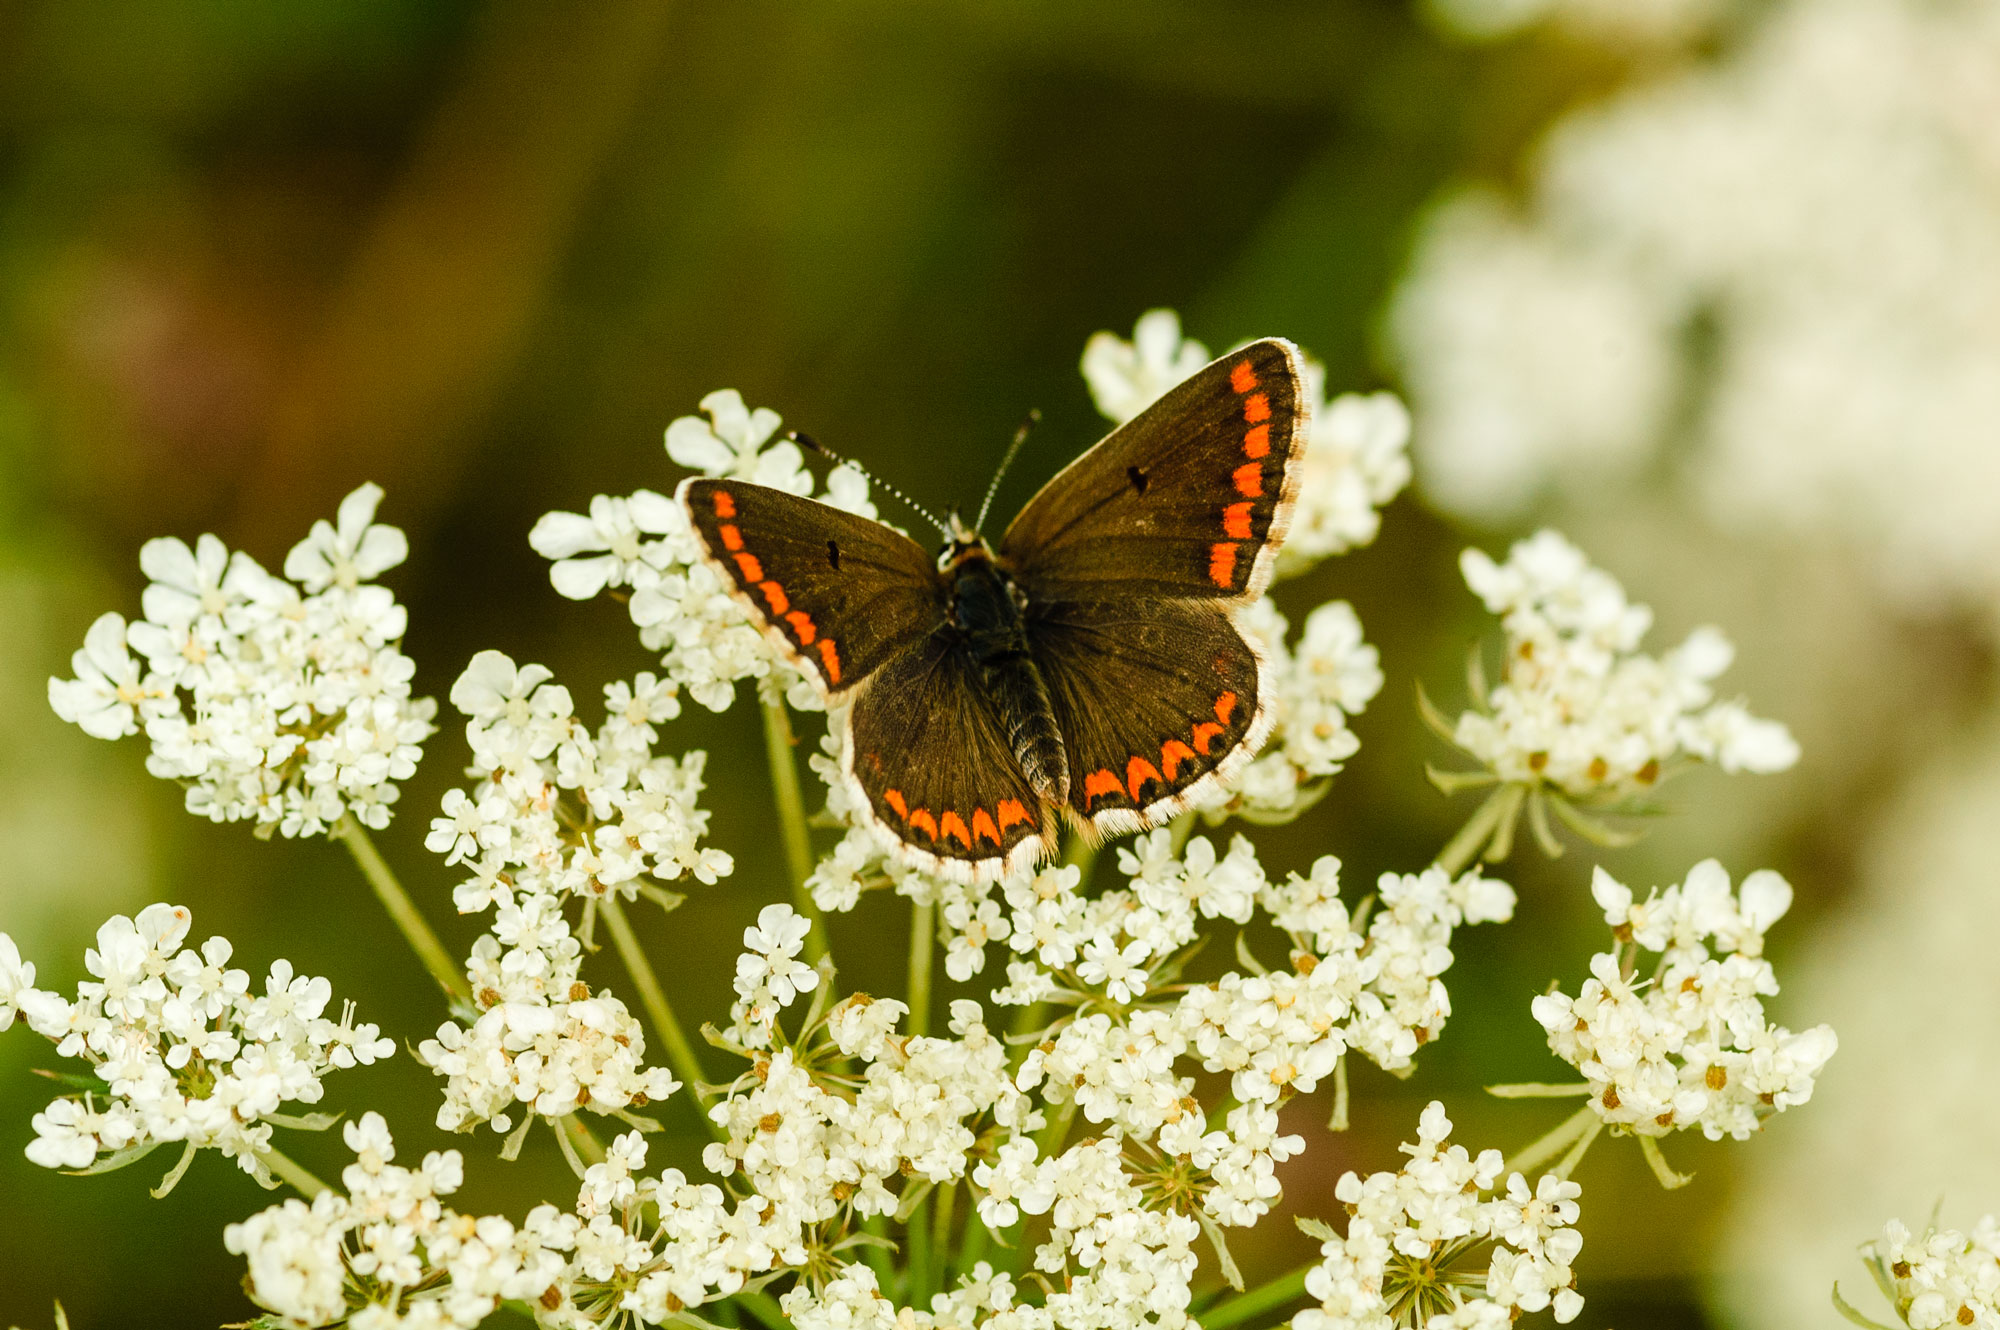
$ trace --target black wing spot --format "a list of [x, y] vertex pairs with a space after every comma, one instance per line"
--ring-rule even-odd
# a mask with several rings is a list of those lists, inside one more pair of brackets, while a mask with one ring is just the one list
[[1146, 472], [1135, 466], [1128, 466], [1127, 473], [1130, 483], [1139, 496], [1144, 496], [1149, 486], [1149, 478]]
[[837, 571], [840, 566], [840, 554], [837, 543], [830, 538], [827, 543], [827, 555], [830, 566]]

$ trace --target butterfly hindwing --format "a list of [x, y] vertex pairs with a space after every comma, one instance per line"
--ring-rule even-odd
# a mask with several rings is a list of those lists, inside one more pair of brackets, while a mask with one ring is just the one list
[[1030, 613], [1030, 634], [1070, 760], [1070, 809], [1104, 833], [1152, 827], [1193, 805], [1249, 761], [1271, 730], [1270, 682], [1262, 659], [1234, 621], [1232, 608], [1212, 601], [1123, 601], [1061, 602]]
[[977, 683], [975, 666], [941, 629], [892, 656], [859, 692], [849, 713], [846, 770], [852, 792], [860, 794], [875, 826], [902, 846], [905, 860], [958, 881], [988, 880], [1040, 857], [1054, 848], [1054, 825], [1019, 768], [994, 705]]
[[714, 567], [772, 642], [833, 697], [854, 686], [943, 620], [942, 592], [930, 556], [912, 540], [881, 523], [775, 489], [742, 482], [697, 477], [682, 482], [677, 495]]
[[1052, 479], [1022, 510], [1003, 537], [999, 553], [1033, 600], [1081, 601], [1131, 595], [1247, 599], [1263, 591], [1290, 518], [1309, 421], [1297, 350], [1282, 339], [1264, 339], [1227, 354], [1179, 384]]

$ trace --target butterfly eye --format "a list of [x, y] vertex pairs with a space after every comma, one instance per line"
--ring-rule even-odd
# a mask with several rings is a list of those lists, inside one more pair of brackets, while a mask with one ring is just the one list
[[1142, 497], [1146, 492], [1149, 484], [1149, 479], [1146, 473], [1136, 466], [1128, 466], [1127, 473], [1130, 482], [1135, 491]]
[[827, 555], [829, 564], [833, 569], [838, 570], [840, 566], [840, 553], [837, 543], [833, 540], [829, 539], [827, 543]]

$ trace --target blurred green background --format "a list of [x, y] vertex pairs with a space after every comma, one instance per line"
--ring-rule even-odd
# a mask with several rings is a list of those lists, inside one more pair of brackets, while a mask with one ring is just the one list
[[[659, 442], [666, 422], [728, 385], [936, 505], [973, 498], [1028, 408], [1047, 416], [997, 504], [1004, 513], [1101, 431], [1075, 366], [1086, 336], [1167, 304], [1211, 347], [1264, 333], [1293, 337], [1328, 365], [1332, 391], [1395, 385], [1376, 350], [1378, 316], [1427, 200], [1467, 176], [1506, 180], [1539, 126], [1630, 74], [1629, 58], [1539, 35], [1476, 50], [1445, 42], [1399, 0], [1281, 0], [1252, 4], [836, 0], [832, 3], [182, 4], [0, 3], [0, 848], [0, 921], [53, 987], [73, 985], [95, 925], [158, 898], [183, 903], [255, 973], [282, 954], [411, 1046], [442, 1019], [441, 1004], [337, 845], [273, 841], [187, 818], [177, 789], [144, 776], [140, 745], [97, 743], [49, 714], [43, 689], [101, 610], [137, 611], [143, 540], [212, 531], [270, 566], [353, 485], [378, 480], [413, 556], [387, 579], [408, 607], [420, 690], [439, 697], [478, 648], [550, 664], [590, 716], [599, 687], [648, 663], [617, 606], [558, 598], [525, 535], [539, 513], [678, 479]], [[1794, 631], [1796, 583], [1745, 575], [1736, 550], [1605, 512], [1570, 530], [1660, 614], [1660, 644], [1713, 617], [1746, 647], [1730, 683], [1801, 735], [1807, 761], [1782, 778], [1695, 777], [1673, 794], [1686, 815], [1607, 863], [1642, 888], [1717, 852], [1735, 873], [1777, 866], [1800, 886], [1799, 920], [1779, 930], [1780, 961], [1848, 891], [1860, 828], [1911, 753], [1962, 724], [1986, 684], [1985, 652], [1950, 622], [1893, 626], [1857, 654]], [[49, 1049], [22, 1030], [0, 1044], [0, 1324], [45, 1325], [58, 1296], [76, 1326], [214, 1326], [250, 1315], [220, 1229], [271, 1199], [209, 1156], [165, 1202], [146, 1198], [160, 1168], [72, 1180], [24, 1161]], [[1444, 755], [1415, 722], [1413, 680], [1455, 705], [1466, 647], [1490, 627], [1457, 577], [1458, 549], [1520, 533], [1453, 529], [1407, 494], [1388, 511], [1381, 540], [1279, 591], [1294, 616], [1331, 595], [1354, 601], [1390, 681], [1358, 726], [1363, 750], [1305, 821], [1258, 837], [1274, 873], [1338, 853], [1356, 895], [1381, 871], [1423, 865], [1471, 809], [1428, 788], [1421, 765]], [[1482, 1100], [1478, 1085], [1554, 1075], [1526, 1001], [1557, 976], [1574, 985], [1600, 935], [1580, 854], [1507, 865], [1523, 901], [1515, 923], [1462, 934], [1449, 1030], [1409, 1082], [1358, 1075], [1355, 1131], [1328, 1138], [1323, 1103], [1293, 1109], [1312, 1147], [1281, 1176], [1298, 1211], [1329, 1214], [1340, 1172], [1391, 1166], [1425, 1099], [1447, 1098], [1468, 1144], [1517, 1148], [1560, 1114]], [[1757, 1271], [1710, 1243], [1740, 1148], [1676, 1140], [1668, 1153], [1700, 1182], [1664, 1195], [1629, 1148], [1605, 1143], [1585, 1165], [1584, 1327], [1701, 1326], [1704, 1282]], [[666, 742], [709, 749], [715, 836], [739, 871], [671, 917], [643, 919], [687, 1013], [721, 1017], [737, 935], [761, 904], [785, 895], [754, 708], [689, 711]], [[456, 1144], [469, 1155], [462, 1209], [521, 1212], [575, 1190], [546, 1136], [504, 1166], [495, 1139], [437, 1133], [433, 1076], [406, 1056], [331, 1078], [329, 1109], [385, 1111], [405, 1154]], [[470, 942], [422, 831], [465, 756], [448, 714], [381, 845], [453, 947]], [[899, 903], [874, 898], [833, 926], [846, 984], [893, 986], [907, 924]], [[1310, 1247], [1278, 1217], [1236, 1247], [1252, 1280], [1300, 1258]], [[345, 1158], [336, 1133], [285, 1147], [328, 1174]], [[696, 1154], [690, 1118], [654, 1151], [655, 1164]], [[1802, 661], [1833, 682], [1798, 694]]]

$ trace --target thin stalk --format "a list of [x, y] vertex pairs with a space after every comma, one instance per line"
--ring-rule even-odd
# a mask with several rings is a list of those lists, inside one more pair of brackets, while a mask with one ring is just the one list
[[276, 1148], [268, 1146], [258, 1152], [257, 1158], [276, 1178], [290, 1186], [308, 1200], [315, 1198], [320, 1192], [332, 1190], [327, 1184]]
[[[951, 1231], [957, 1187], [955, 1182], [941, 1185], [932, 1196], [933, 1218], [931, 1246], [932, 1258], [927, 1270], [926, 1293], [942, 1292], [948, 1285], [946, 1275], [952, 1263]], [[928, 1299], [920, 1305], [928, 1306]]]
[[1199, 1315], [1199, 1321], [1205, 1330], [1222, 1330], [1282, 1306], [1305, 1296], [1306, 1274], [1320, 1262], [1316, 1259], [1301, 1267], [1230, 1299]]
[[763, 715], [768, 762], [795, 910], [811, 924], [805, 953], [809, 962], [816, 961], [828, 951], [825, 924], [806, 884], [813, 868], [813, 858], [793, 749], [795, 741], [787, 709], [781, 696], [763, 699]]
[[915, 1307], [927, 1307], [931, 1284], [930, 1271], [932, 1249], [929, 1208], [933, 1197], [927, 1196], [919, 1202], [906, 1221], [906, 1304]]
[[984, 1255], [992, 1235], [968, 1196], [968, 1212], [963, 1239], [955, 1251], [952, 1267], [953, 1274], [970, 1274]]
[[1604, 1121], [1593, 1114], [1592, 1119], [1583, 1132], [1557, 1165], [1555, 1176], [1562, 1180], [1567, 1180], [1581, 1161], [1590, 1146], [1603, 1129]]
[[[615, 945], [638, 991], [641, 1003], [662, 1040], [676, 1072], [701, 1106], [703, 1098], [700, 1087], [706, 1083], [702, 1067], [671, 1007], [649, 959], [643, 951], [620, 902], [613, 896], [606, 896], [600, 901], [602, 913]], [[719, 1131], [703, 1111], [702, 1116], [712, 1133]]]
[[417, 956], [454, 1005], [470, 1008], [472, 997], [468, 983], [460, 966], [453, 960], [373, 844], [365, 828], [349, 815], [343, 815], [328, 834], [345, 843], [380, 901]]
[[1492, 836], [1505, 807], [1510, 786], [1502, 786], [1492, 792], [1437, 856], [1436, 865], [1455, 879], [1470, 865]]
[[592, 1165], [603, 1162], [606, 1156], [605, 1148], [588, 1127], [574, 1112], [558, 1119], [558, 1130], [585, 1164]]
[[1592, 1105], [1586, 1104], [1556, 1127], [1505, 1161], [1502, 1166], [1502, 1176], [1516, 1172], [1526, 1173], [1548, 1160], [1555, 1157], [1588, 1131], [1594, 1122], [1600, 1122]]
[[910, 1008], [908, 1025], [912, 1036], [928, 1035], [930, 1027], [932, 963], [935, 946], [935, 904], [931, 902], [913, 903], [908, 958], [907, 1000]]

